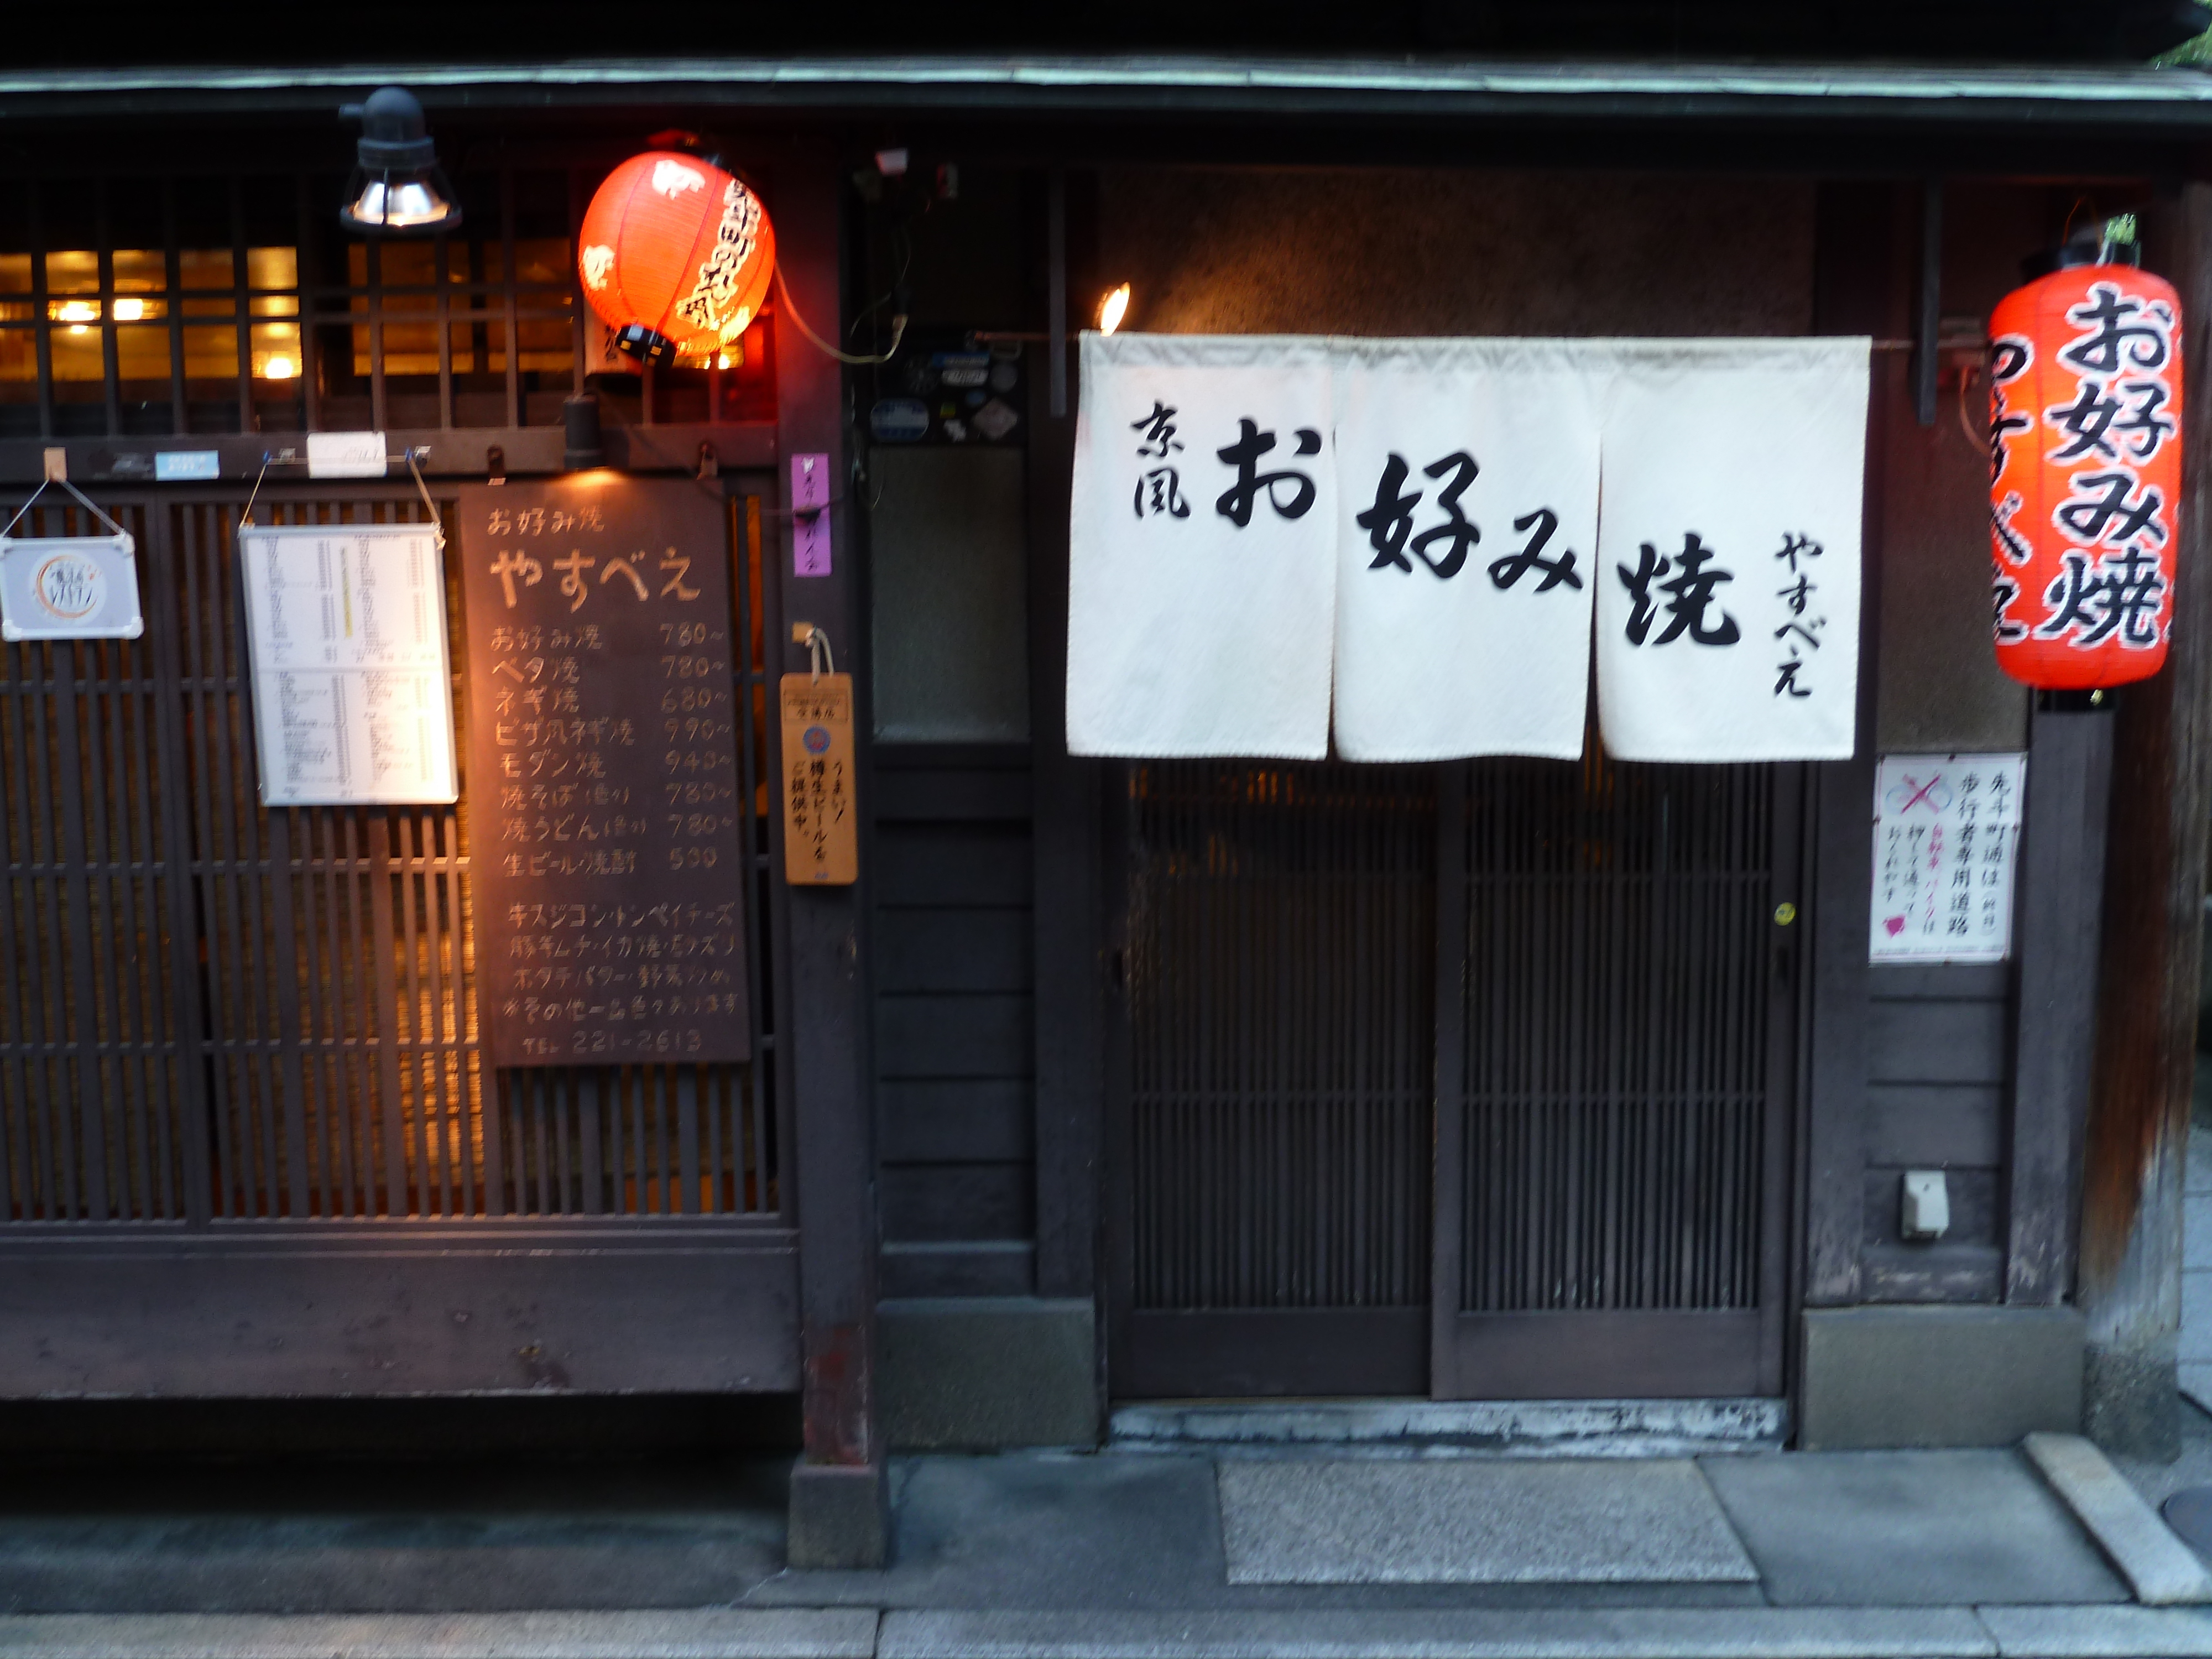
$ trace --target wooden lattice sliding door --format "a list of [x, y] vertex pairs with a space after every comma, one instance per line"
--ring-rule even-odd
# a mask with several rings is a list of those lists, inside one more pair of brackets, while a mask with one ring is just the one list
[[1429, 1290], [1435, 876], [1434, 779], [1419, 769], [1182, 762], [1130, 769], [1127, 937], [1123, 952], [1127, 1073], [1117, 1218], [1114, 1387], [1127, 1395], [1407, 1393], [1425, 1388]]
[[1446, 1397], [1627, 1397], [1776, 1395], [1780, 1389], [1787, 1113], [1795, 1046], [1795, 921], [1778, 922], [1778, 905], [1803, 903], [1796, 879], [1803, 777], [1798, 766], [1656, 766], [1612, 763], [1595, 746], [1582, 764], [1499, 760], [1449, 769], [1441, 788], [1440, 957], [1452, 965], [1438, 1003], [1435, 1392]]
[[1802, 768], [1616, 766], [1593, 746], [1583, 764], [1498, 760], [1436, 768], [1182, 763], [1129, 768], [1109, 1224], [1111, 1389], [1121, 1396], [1429, 1394], [1451, 1398], [1772, 1394], [1779, 1390], [1786, 1127], [1795, 1036], [1795, 929], [1776, 921], [1778, 903], [1797, 903]]
[[[550, 1387], [708, 1389], [795, 1384], [795, 1247], [777, 1174], [783, 1098], [777, 1073], [763, 609], [757, 514], [734, 497], [736, 696], [742, 769], [738, 839], [750, 868], [752, 1062], [499, 1071], [481, 1060], [465, 806], [264, 809], [259, 801], [234, 530], [244, 501], [211, 495], [130, 502], [148, 631], [141, 641], [0, 646], [0, 1392], [334, 1393]], [[411, 490], [368, 486], [343, 496], [264, 489], [254, 510], [259, 523], [411, 522], [428, 511]], [[466, 709], [467, 626], [449, 522], [448, 616], [457, 721]]]

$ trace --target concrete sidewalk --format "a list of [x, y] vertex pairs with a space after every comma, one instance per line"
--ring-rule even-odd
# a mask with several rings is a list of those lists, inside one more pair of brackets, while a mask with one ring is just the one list
[[[1033, 1454], [903, 1460], [894, 1469], [896, 1559], [880, 1573], [781, 1571], [781, 1485], [771, 1463], [493, 1471], [463, 1466], [269, 1471], [251, 1478], [178, 1470], [167, 1481], [9, 1483], [0, 1502], [0, 1659], [1606, 1659], [1664, 1656], [2203, 1655], [2212, 1659], [2212, 1609], [2140, 1605], [2143, 1587], [2203, 1571], [2106, 1462], [2077, 1442], [2022, 1451], [1731, 1455], [1638, 1460], [1215, 1458], [1189, 1454]], [[2166, 1581], [2144, 1565], [2163, 1547]]]

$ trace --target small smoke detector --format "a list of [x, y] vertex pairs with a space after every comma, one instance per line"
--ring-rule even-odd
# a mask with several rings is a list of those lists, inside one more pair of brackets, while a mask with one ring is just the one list
[[1907, 1240], [1933, 1240], [1947, 1234], [1950, 1224], [1948, 1182], [1944, 1170], [1908, 1170], [1903, 1175], [1899, 1232]]

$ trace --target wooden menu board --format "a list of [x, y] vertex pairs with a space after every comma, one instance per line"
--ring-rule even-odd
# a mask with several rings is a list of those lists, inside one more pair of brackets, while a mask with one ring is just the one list
[[501, 1066], [734, 1060], [750, 1058], [744, 868], [727, 528], [725, 506], [690, 482], [609, 481], [465, 486], [459, 500], [471, 693], [469, 800], [479, 1006], [492, 1063]]

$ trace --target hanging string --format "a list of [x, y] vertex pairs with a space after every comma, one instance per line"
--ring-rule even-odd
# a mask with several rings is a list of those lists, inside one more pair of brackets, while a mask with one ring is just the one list
[[908, 321], [906, 314], [893, 316], [891, 340], [888, 349], [880, 355], [853, 355], [843, 351], [818, 337], [805, 322], [789, 294], [780, 264], [775, 270], [774, 279], [781, 304], [801, 334], [819, 349], [844, 364], [860, 366], [881, 364], [890, 362], [897, 353]]
[[442, 553], [445, 544], [441, 519], [436, 504], [430, 495], [416, 461], [416, 450], [410, 448], [405, 452], [405, 459], [429, 516], [429, 522], [433, 531], [436, 547]]
[[812, 623], [794, 624], [794, 639], [806, 646], [810, 653], [811, 679], [817, 683], [825, 672], [836, 674], [834, 657], [827, 633]]
[[259, 489], [271, 461], [270, 454], [264, 451], [261, 466], [242, 513], [238, 528], [241, 531], [252, 527], [252, 514]]
[[58, 483], [115, 537], [130, 541], [128, 532], [66, 478], [50, 477], [40, 483], [0, 532], [0, 538], [11, 537], [17, 526], [50, 485]]

